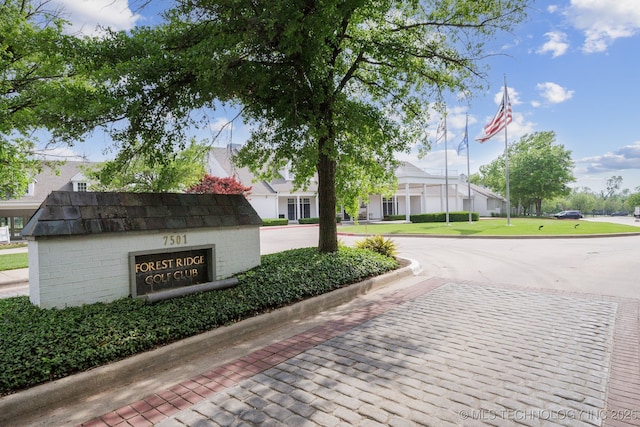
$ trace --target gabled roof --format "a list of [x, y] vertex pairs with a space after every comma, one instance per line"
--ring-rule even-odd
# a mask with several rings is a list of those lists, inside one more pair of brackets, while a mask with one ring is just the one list
[[[294, 190], [293, 182], [282, 177], [269, 182], [265, 181], [254, 181], [255, 177], [247, 167], [240, 168], [234, 165], [233, 161], [233, 157], [237, 151], [234, 147], [215, 147], [210, 150], [212, 158], [216, 165], [223, 169], [227, 176], [235, 176], [244, 186], [253, 186], [250, 195], [259, 195], [281, 193], [283, 194], [292, 193]], [[315, 194], [317, 191], [317, 182], [312, 181], [306, 191], [299, 191], [300, 193]]]
[[32, 209], [37, 208], [52, 191], [68, 191], [72, 190], [72, 179], [82, 173], [82, 167], [94, 165], [98, 163], [75, 161], [66, 161], [65, 163], [52, 167], [44, 165], [42, 171], [34, 177], [34, 182], [36, 183], [33, 195], [26, 195], [19, 198], [4, 201], [0, 199], [0, 206], [24, 205], [32, 206]]
[[21, 234], [26, 237], [47, 237], [67, 235], [83, 235], [118, 232], [245, 226], [249, 225], [258, 226], [262, 225], [262, 220], [243, 195], [186, 194], [178, 193], [132, 193], [55, 191], [50, 194], [25, 226]]
[[471, 186], [472, 191], [479, 194], [491, 199], [497, 199], [506, 202], [506, 198], [496, 193], [485, 187], [477, 185], [472, 183]]
[[[256, 195], [265, 194], [272, 194], [276, 192], [267, 182], [261, 181], [254, 181], [255, 177], [247, 167], [240, 168], [235, 166], [233, 162], [233, 157], [237, 151], [232, 147], [215, 147], [210, 150], [211, 159], [223, 170], [227, 177], [235, 176], [238, 181], [244, 185], [253, 187], [250, 194]], [[211, 163], [207, 172], [219, 176], [218, 171], [211, 170]]]
[[423, 170], [409, 162], [403, 160], [396, 169], [395, 173], [397, 178], [414, 177], [428, 177], [429, 175]]

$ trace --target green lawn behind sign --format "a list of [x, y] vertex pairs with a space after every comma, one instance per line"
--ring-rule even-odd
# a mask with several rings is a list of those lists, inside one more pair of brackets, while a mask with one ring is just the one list
[[10, 270], [24, 268], [28, 268], [28, 255], [25, 251], [25, 253], [19, 253], [0, 255], [0, 271]]
[[449, 225], [442, 223], [378, 223], [340, 226], [337, 230], [341, 233], [393, 235], [398, 234], [413, 234], [463, 236], [557, 236], [590, 235], [624, 233], [640, 233], [640, 227], [603, 222], [594, 222], [579, 220], [561, 220], [545, 218], [535, 219], [511, 218], [511, 225], [507, 225], [507, 221], [504, 217], [495, 219], [483, 219], [471, 223], [467, 222], [456, 222]]

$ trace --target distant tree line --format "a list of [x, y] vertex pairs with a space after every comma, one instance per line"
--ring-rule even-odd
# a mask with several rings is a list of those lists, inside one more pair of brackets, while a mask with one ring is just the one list
[[554, 212], [565, 209], [574, 209], [579, 210], [584, 214], [600, 215], [625, 214], [623, 213], [633, 214], [635, 206], [640, 206], [640, 186], [636, 187], [633, 191], [627, 188], [622, 187], [622, 176], [613, 176], [607, 179], [606, 185], [606, 189], [598, 192], [594, 191], [587, 187], [581, 187], [573, 189], [571, 193], [565, 197], [559, 197], [546, 201], [542, 208], [547, 212]]
[[[539, 216], [558, 212], [562, 210], [579, 210], [584, 214], [607, 215], [633, 212], [635, 206], [640, 206], [640, 187], [635, 187], [635, 192], [622, 188], [622, 176], [613, 176], [607, 180], [605, 190], [595, 192], [586, 187], [572, 189], [569, 184], [575, 181], [571, 152], [555, 142], [555, 132], [545, 131], [526, 135], [508, 147], [509, 182], [511, 207], [518, 214]], [[472, 174], [470, 178], [471, 182], [487, 187], [506, 197], [507, 158], [503, 154], [489, 164], [481, 166], [477, 174]]]

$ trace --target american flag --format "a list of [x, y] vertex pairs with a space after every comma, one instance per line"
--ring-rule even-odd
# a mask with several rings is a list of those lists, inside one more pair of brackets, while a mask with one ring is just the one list
[[458, 146], [457, 150], [457, 154], [459, 155], [464, 151], [468, 149], [468, 131], [465, 127], [465, 132], [462, 140]]
[[494, 136], [506, 127], [510, 123], [512, 122], [512, 111], [506, 88], [504, 89], [503, 98], [497, 113], [489, 124], [484, 127], [484, 135], [476, 139], [478, 142], [482, 143]]
[[436, 132], [436, 139], [435, 143], [438, 144], [441, 140], [445, 138], [446, 130], [446, 120], [444, 115], [438, 125]]

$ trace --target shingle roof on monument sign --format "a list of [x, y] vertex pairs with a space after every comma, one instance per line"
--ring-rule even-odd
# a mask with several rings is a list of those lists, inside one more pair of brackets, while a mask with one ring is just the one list
[[186, 194], [170, 193], [114, 193], [53, 191], [43, 202], [21, 232], [23, 236], [40, 237], [68, 235], [81, 235], [118, 232], [158, 230], [167, 230], [215, 227], [229, 227], [250, 225], [261, 226], [263, 222], [243, 195]]

